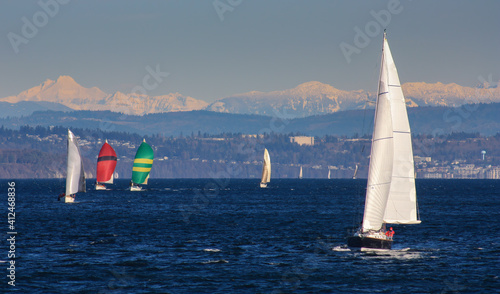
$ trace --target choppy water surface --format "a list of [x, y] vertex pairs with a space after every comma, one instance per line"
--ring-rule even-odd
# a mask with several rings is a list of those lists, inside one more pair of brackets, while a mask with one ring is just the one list
[[[64, 204], [57, 201], [57, 195], [63, 191], [64, 180], [16, 180], [16, 229], [18, 233], [16, 247], [16, 287], [8, 286], [5, 269], [0, 290], [22, 293], [493, 293], [499, 290], [500, 216], [499, 194], [500, 181], [480, 180], [417, 180], [417, 189], [422, 225], [394, 226], [396, 232], [394, 250], [383, 252], [358, 252], [345, 248], [347, 233], [360, 222], [364, 196], [365, 180], [273, 180], [267, 189], [258, 189], [258, 180], [208, 180], [151, 180], [146, 192], [126, 192], [127, 181], [119, 179], [110, 191], [92, 191], [93, 183], [88, 182], [89, 192], [77, 195], [77, 204]], [[7, 259], [8, 244], [4, 240], [0, 257], [4, 263]], [[7, 195], [7, 181], [2, 180], [2, 189]], [[7, 209], [3, 218], [7, 227]]]

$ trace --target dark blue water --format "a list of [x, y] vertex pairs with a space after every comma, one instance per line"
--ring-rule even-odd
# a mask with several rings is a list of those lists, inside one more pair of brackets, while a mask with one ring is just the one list
[[[417, 189], [422, 225], [394, 226], [396, 232], [394, 250], [387, 252], [356, 252], [344, 248], [348, 231], [360, 220], [364, 196], [365, 180], [273, 180], [267, 189], [258, 189], [258, 180], [208, 180], [151, 180], [146, 192], [126, 192], [127, 180], [117, 181], [113, 191], [90, 191], [77, 196], [77, 204], [64, 204], [55, 200], [65, 185], [63, 180], [16, 180], [16, 287], [8, 286], [7, 269], [2, 275], [0, 292], [39, 293], [499, 293], [500, 223], [500, 180], [417, 180]], [[0, 248], [0, 260], [7, 261], [8, 243], [3, 241]], [[7, 209], [0, 218], [7, 228]], [[7, 196], [7, 181], [2, 180], [1, 188]]]

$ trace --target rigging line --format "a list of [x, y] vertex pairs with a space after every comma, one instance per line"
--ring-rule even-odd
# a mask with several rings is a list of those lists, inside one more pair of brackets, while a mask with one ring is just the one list
[[382, 140], [391, 139], [393, 139], [392, 135], [391, 137], [386, 137], [375, 139], [372, 141], [374, 142]]
[[384, 183], [373, 184], [369, 186], [378, 186], [390, 184], [392, 182], [386, 182]]
[[410, 176], [406, 177], [402, 176], [392, 176], [393, 178], [408, 179], [412, 179], [415, 177]]

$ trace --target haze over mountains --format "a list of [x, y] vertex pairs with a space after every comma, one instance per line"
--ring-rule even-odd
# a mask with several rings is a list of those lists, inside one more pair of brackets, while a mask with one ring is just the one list
[[[9, 107], [2, 107], [0, 117], [28, 115], [34, 111], [46, 109], [55, 110], [65, 110], [66, 107], [75, 110], [106, 110], [133, 115], [141, 115], [157, 113], [201, 110], [237, 114], [253, 114], [294, 118], [374, 107], [375, 94], [364, 90], [346, 91], [337, 89], [330, 85], [314, 81], [303, 83], [294, 88], [280, 91], [263, 92], [255, 91], [234, 95], [220, 99], [210, 104], [204, 101], [177, 93], [158, 96], [151, 96], [134, 93], [127, 94], [119, 92], [108, 94], [96, 87], [86, 88], [80, 85], [70, 76], [61, 76], [55, 81], [49, 79], [37, 86], [22, 92], [18, 95], [1, 98], [0, 102], [7, 103]], [[500, 102], [500, 88], [481, 85], [475, 88], [451, 84], [415, 82], [402, 84], [408, 107], [429, 106], [448, 106], [453, 107], [473, 103], [487, 103]]]

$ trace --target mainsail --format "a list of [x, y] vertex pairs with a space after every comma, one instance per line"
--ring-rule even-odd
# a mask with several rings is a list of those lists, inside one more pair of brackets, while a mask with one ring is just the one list
[[401, 87], [398, 75], [386, 37], [384, 32], [383, 52], [382, 56], [377, 100], [375, 114], [366, 198], [365, 208], [362, 227], [363, 232], [371, 230], [380, 230], [384, 223], [416, 224], [421, 222], [417, 218], [413, 155], [411, 143], [411, 134], [406, 109], [405, 99]]
[[101, 149], [100, 150], [97, 161], [97, 167], [96, 171], [97, 171], [96, 181], [99, 183], [106, 183], [113, 184], [113, 178], [114, 171], [116, 167], [117, 161], [117, 156], [115, 150], [110, 146], [106, 140]]
[[67, 152], [67, 169], [66, 186], [66, 190], [65, 195], [68, 196], [72, 195], [78, 192], [86, 192], [86, 187], [85, 176], [83, 162], [81, 157], [77, 139], [73, 133], [68, 129]]
[[261, 183], [264, 184], [270, 182], [271, 176], [271, 164], [269, 152], [266, 148], [264, 151], [264, 161], [263, 165]]
[[143, 140], [136, 153], [133, 165], [132, 178], [132, 183], [137, 184], [147, 184], [148, 177], [153, 163], [153, 149]]

